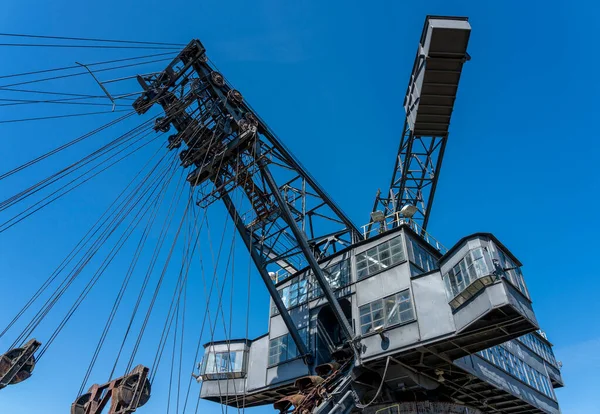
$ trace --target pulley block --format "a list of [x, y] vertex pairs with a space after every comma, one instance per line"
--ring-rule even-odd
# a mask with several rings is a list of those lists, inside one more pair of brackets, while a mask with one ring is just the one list
[[91, 386], [87, 393], [79, 396], [71, 406], [71, 414], [100, 414], [110, 401], [110, 406], [107, 414], [129, 414], [134, 412], [140, 407], [147, 403], [151, 394], [151, 386], [148, 377], [149, 369], [142, 365], [138, 365], [127, 375], [116, 379], [101, 385], [95, 384]]
[[243, 97], [241, 93], [237, 90], [235, 89], [231, 89], [227, 94], [227, 99], [231, 102], [235, 103], [236, 104], [241, 104], [243, 101]]
[[0, 356], [0, 389], [10, 385], [19, 383], [27, 379], [31, 376], [36, 363], [34, 355], [35, 351], [41, 346], [41, 343], [34, 339], [32, 339], [20, 348], [15, 348]]
[[224, 78], [219, 72], [213, 71], [210, 76], [211, 76], [211, 80], [213, 84], [219, 87], [223, 87], [225, 83]]

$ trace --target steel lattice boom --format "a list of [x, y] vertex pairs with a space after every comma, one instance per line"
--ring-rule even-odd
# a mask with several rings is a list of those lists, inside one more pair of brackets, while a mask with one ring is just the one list
[[[351, 329], [336, 301], [317, 261], [359, 240], [360, 234], [353, 224], [286, 149], [266, 125], [245, 102], [240, 92], [232, 88], [216, 70], [208, 63], [203, 45], [194, 39], [161, 74], [137, 79], [146, 92], [133, 104], [139, 114], [146, 112], [152, 104], [157, 103], [163, 108], [166, 116], [156, 119], [155, 130], [166, 131], [173, 127], [177, 132], [169, 137], [169, 149], [175, 149], [185, 144], [186, 148], [180, 152], [183, 168], [191, 167], [187, 180], [199, 189], [199, 206], [205, 207], [219, 198], [224, 202], [249, 250], [255, 263], [299, 349], [308, 354], [271, 280], [270, 272], [283, 270], [291, 273], [310, 265], [317, 281], [334, 307], [348, 339], [352, 337]], [[241, 193], [250, 207], [250, 211], [242, 213], [236, 200]]]
[[406, 117], [389, 189], [385, 194], [378, 193], [373, 211], [381, 208], [386, 218], [386, 227], [397, 225], [397, 216], [405, 206], [415, 206], [416, 210], [409, 213], [414, 221], [424, 230], [427, 226], [447, 140], [449, 127], [463, 64], [468, 59], [467, 48], [470, 32], [470, 27], [466, 18], [449, 18], [460, 23], [451, 28], [445, 27], [448, 17], [427, 16], [404, 102]]

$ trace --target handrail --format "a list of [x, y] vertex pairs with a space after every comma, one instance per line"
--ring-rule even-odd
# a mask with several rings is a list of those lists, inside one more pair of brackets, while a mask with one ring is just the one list
[[443, 254], [444, 254], [449, 250], [426, 231], [415, 221], [403, 216], [398, 211], [385, 217], [379, 221], [372, 221], [362, 226], [361, 227], [364, 239], [367, 239], [372, 236], [386, 232], [391, 228], [397, 227], [402, 224], [406, 224], [425, 241], [430, 245]]

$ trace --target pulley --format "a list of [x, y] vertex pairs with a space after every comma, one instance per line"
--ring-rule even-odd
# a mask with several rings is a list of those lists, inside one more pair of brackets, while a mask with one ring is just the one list
[[175, 135], [170, 135], [168, 138], [168, 144], [167, 148], [170, 150], [175, 149], [181, 147], [182, 141], [181, 135], [179, 134], [173, 134]]
[[11, 349], [0, 357], [0, 390], [8, 385], [16, 384], [25, 380], [30, 377], [35, 366], [35, 360], [34, 353], [42, 344], [33, 338], [22, 347]]
[[212, 83], [219, 87], [220, 87], [224, 86], [225, 82], [223, 76], [218, 72], [214, 71], [210, 73]]
[[235, 89], [231, 89], [227, 94], [227, 98], [229, 101], [239, 105], [243, 102], [243, 97], [241, 93], [237, 90]]
[[150, 397], [151, 389], [150, 383], [148, 379], [149, 369], [142, 365], [138, 365], [127, 375], [116, 379], [101, 385], [96, 384], [92, 385], [86, 394], [79, 396], [71, 406], [71, 414], [100, 414], [110, 401], [110, 407], [107, 414], [129, 414], [135, 412], [140, 407], [147, 403]]
[[170, 120], [166, 118], [162, 117], [159, 117], [155, 119], [154, 130], [156, 131], [165, 132], [169, 131], [171, 125], [170, 124]]

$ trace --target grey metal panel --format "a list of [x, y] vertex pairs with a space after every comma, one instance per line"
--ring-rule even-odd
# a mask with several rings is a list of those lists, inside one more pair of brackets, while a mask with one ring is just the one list
[[382, 297], [388, 296], [394, 293], [410, 288], [411, 283], [410, 278], [410, 268], [408, 262], [405, 262], [379, 274], [376, 276], [381, 278], [383, 290]]
[[503, 303], [506, 304], [508, 301], [505, 292], [501, 283], [499, 282], [487, 287], [468, 302], [462, 305], [454, 314], [455, 325], [458, 333], [475, 322], [484, 315], [489, 312], [495, 307], [492, 303], [491, 297], [494, 297], [494, 301], [498, 307]]
[[366, 337], [361, 340], [362, 350], [363, 348], [362, 358], [365, 360], [375, 357], [380, 354], [406, 347], [420, 342], [419, 327], [416, 322], [412, 322], [385, 331], [386, 341], [383, 341], [379, 335], [371, 335]]
[[564, 383], [561, 372], [559, 369], [546, 362], [544, 362], [545, 367], [548, 374], [551, 379], [552, 380], [560, 384], [561, 387]]
[[535, 324], [539, 328], [538, 322], [532, 307], [531, 301], [527, 298], [518, 290], [511, 285], [506, 279], [502, 279], [503, 284], [507, 293], [507, 296], [511, 305]]
[[277, 315], [270, 318], [269, 334], [267, 338], [275, 338], [283, 335], [287, 333], [288, 331], [281, 316]]
[[212, 345], [210, 345], [205, 348], [205, 353], [213, 351], [216, 352], [242, 351], [246, 349], [246, 345], [245, 341], [243, 342], [238, 342], [232, 341], [228, 343], [223, 343]]
[[455, 311], [454, 315], [457, 331], [461, 331], [485, 314], [495, 308], [499, 308], [507, 305], [511, 306], [537, 326], [537, 320], [532, 309], [531, 302], [527, 299], [518, 291], [503, 279], [501, 279], [492, 285], [488, 286], [478, 293], [468, 302], [462, 305]]
[[267, 369], [267, 385], [271, 385], [283, 382], [290, 381], [303, 376], [309, 375], [309, 370], [308, 368], [301, 359], [296, 359]]
[[378, 276], [375, 276], [364, 279], [356, 284], [356, 290], [357, 306], [361, 306], [368, 303], [385, 296], [382, 279]]
[[550, 414], [559, 414], [561, 413], [557, 402], [551, 399], [514, 378], [476, 355], [473, 355], [454, 361], [455, 364], [494, 386], [507, 392]]
[[266, 373], [268, 364], [269, 344], [269, 338], [265, 336], [253, 342], [250, 348], [247, 374], [247, 392], [266, 386]]
[[231, 379], [229, 380], [219, 380], [203, 381], [201, 391], [201, 398], [213, 397], [217, 397], [229, 395], [232, 396], [237, 395], [241, 395], [244, 393], [245, 379]]
[[418, 324], [420, 329], [421, 339], [424, 341], [441, 336], [454, 333], [455, 329], [454, 319], [446, 295], [445, 287], [439, 272], [437, 272], [421, 277], [412, 280], [412, 291]]
[[365, 304], [401, 291], [410, 288], [410, 271], [409, 262], [406, 261], [380, 273], [357, 282], [356, 287], [357, 306], [361, 306]]

